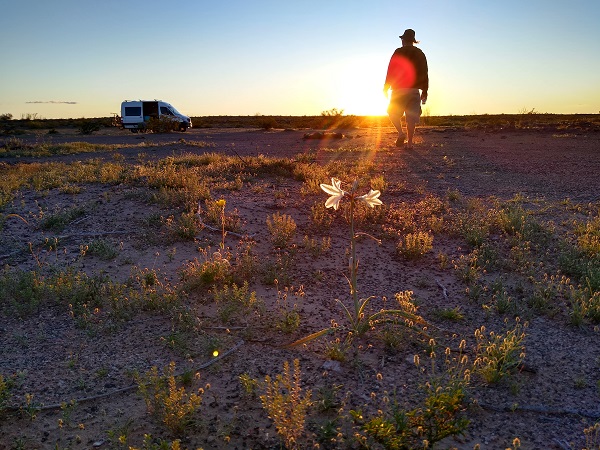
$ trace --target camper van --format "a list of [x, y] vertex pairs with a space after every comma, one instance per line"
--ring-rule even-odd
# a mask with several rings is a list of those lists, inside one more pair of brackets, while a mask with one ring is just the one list
[[169, 103], [158, 100], [146, 101], [142, 100], [136, 101], [126, 101], [121, 104], [121, 121], [123, 128], [129, 129], [133, 132], [137, 132], [146, 129], [146, 124], [150, 118], [156, 118], [167, 117], [174, 122], [176, 128], [182, 131], [192, 127], [192, 123], [190, 117], [184, 115], [179, 112]]

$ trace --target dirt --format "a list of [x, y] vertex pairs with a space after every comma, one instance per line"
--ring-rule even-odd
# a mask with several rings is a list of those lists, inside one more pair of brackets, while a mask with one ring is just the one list
[[[288, 335], [272, 325], [280, 305], [277, 287], [256, 281], [251, 287], [265, 305], [260, 316], [238, 317], [226, 325], [218, 319], [213, 305], [190, 298], [191, 307], [202, 326], [179, 345], [173, 317], [142, 311], [129, 320], [108, 326], [102, 312], [91, 312], [87, 329], [71, 317], [65, 303], [47, 303], [22, 319], [3, 311], [0, 315], [0, 373], [15, 380], [9, 409], [0, 419], [0, 448], [120, 448], [116, 438], [125, 434], [129, 446], [141, 447], [144, 433], [170, 441], [175, 438], [149, 415], [137, 390], [131, 373], [176, 362], [177, 372], [198, 371], [199, 377], [188, 390], [208, 385], [199, 412], [181, 440], [183, 448], [280, 448], [277, 433], [258, 399], [244, 394], [238, 377], [245, 372], [258, 380], [281, 372], [283, 361], [299, 358], [304, 387], [317, 390], [339, 385], [340, 405], [375, 409], [383, 395], [395, 391], [400, 402], [411, 402], [425, 375], [412, 363], [415, 354], [425, 355], [421, 340], [408, 332], [395, 350], [386, 349], [381, 340], [365, 338], [357, 356], [341, 363], [328, 361], [323, 343], [289, 349], [282, 346], [343, 318], [337, 298], [348, 304], [347, 263], [348, 232], [338, 212], [327, 210], [338, 218], [329, 234], [332, 246], [326, 257], [313, 258], [305, 251], [296, 256], [288, 302], [297, 304], [301, 319], [300, 329]], [[321, 139], [304, 139], [307, 130], [192, 129], [184, 133], [158, 135], [109, 130], [89, 137], [68, 133], [19, 137], [25, 143], [82, 141], [125, 146], [112, 151], [41, 158], [2, 158], [0, 165], [51, 161], [72, 162], [95, 158], [135, 164], [142, 159], [159, 159], [186, 153], [218, 152], [241, 159], [259, 155], [294, 158], [313, 153], [320, 164], [360, 159], [376, 165], [389, 186], [380, 196], [384, 204], [397, 205], [430, 195], [446, 198], [452, 192], [465, 198], [507, 201], [517, 198], [536, 209], [539, 219], [557, 224], [573, 218], [572, 211], [597, 214], [600, 206], [600, 132], [488, 131], [421, 127], [413, 149], [396, 149], [394, 129], [355, 129]], [[3, 230], [2, 264], [32, 270], [38, 265], [70, 265], [91, 275], [104, 275], [123, 283], [137, 270], [157, 270], [165, 286], [178, 284], [181, 267], [200, 256], [199, 247], [219, 248], [221, 233], [205, 228], [193, 242], [168, 242], [147, 234], [143, 218], [170, 213], [169, 209], [139, 201], [137, 186], [90, 184], [77, 194], [23, 190], [5, 210], [27, 219], [27, 225], [15, 217], [7, 218]], [[505, 449], [518, 437], [523, 449], [579, 449], [585, 445], [584, 429], [600, 419], [600, 351], [598, 329], [590, 325], [575, 329], [560, 312], [557, 316], [535, 315], [528, 318], [525, 361], [509, 382], [490, 385], [474, 381], [466, 414], [471, 422], [463, 436], [445, 439], [435, 448]], [[368, 238], [358, 241], [360, 295], [376, 295], [375, 305], [381, 307], [398, 292], [413, 290], [421, 315], [430, 322], [440, 345], [456, 349], [461, 338], [474, 345], [473, 333], [480, 325], [500, 333], [515, 317], [488, 312], [466, 295], [465, 286], [452, 269], [440, 267], [438, 253], [457, 259], [468, 250], [458, 239], [443, 237], [434, 243], [434, 250], [415, 262], [397, 257], [394, 242], [384, 239], [382, 245]], [[291, 215], [297, 224], [296, 243], [299, 247], [305, 234], [320, 240], [309, 228], [310, 207], [319, 197], [299, 195], [302, 183], [289, 178], [273, 177], [259, 181], [262, 188], [222, 191], [229, 211], [236, 209], [243, 222], [242, 233], [252, 238], [261, 261], [275, 258], [264, 220], [274, 212]], [[35, 226], [39, 212], [86, 204], [88, 213], [62, 229], [58, 251], [35, 247], [31, 252], [17, 252], [24, 242], [41, 242], [56, 235]], [[102, 235], [118, 248], [118, 255], [108, 261], [81, 254], [81, 246]], [[434, 313], [441, 308], [460, 308], [466, 319], [456, 322], [439, 319]], [[319, 424], [333, 413], [313, 413], [307, 435], [318, 434]], [[32, 420], [23, 407], [26, 393], [33, 395], [34, 406], [43, 407]], [[323, 448], [349, 448], [352, 433], [341, 429], [349, 440]], [[226, 237], [226, 244], [234, 249], [240, 240], [233, 234]], [[185, 144], [201, 141], [210, 144], [204, 149]], [[168, 145], [140, 147], [142, 142]], [[302, 285], [304, 296], [294, 295]], [[72, 412], [65, 405], [74, 400]]]

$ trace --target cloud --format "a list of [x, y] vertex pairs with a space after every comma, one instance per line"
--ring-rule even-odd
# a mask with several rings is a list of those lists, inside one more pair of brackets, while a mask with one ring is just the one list
[[77, 102], [71, 101], [28, 101], [24, 103], [31, 104], [77, 104]]

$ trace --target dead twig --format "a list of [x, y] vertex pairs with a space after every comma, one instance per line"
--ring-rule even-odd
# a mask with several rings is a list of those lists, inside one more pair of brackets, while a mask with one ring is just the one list
[[447, 290], [441, 283], [437, 278], [436, 280], [435, 280], [437, 284], [442, 290], [443, 295], [446, 300], [448, 299]]
[[550, 415], [567, 416], [578, 416], [596, 420], [600, 419], [600, 411], [593, 412], [569, 409], [561, 409], [551, 408], [541, 405], [538, 406], [534, 405], [524, 405], [502, 406], [496, 406], [478, 402], [477, 405], [484, 409], [499, 412], [530, 412]]
[[[203, 222], [199, 214], [196, 214], [203, 228], [205, 228], [211, 231], [222, 233], [223, 229], [214, 227], [208, 225]], [[241, 238], [243, 238], [247, 236], [252, 238], [255, 236], [253, 235], [244, 235], [230, 231], [226, 231], [227, 235], [232, 235]]]

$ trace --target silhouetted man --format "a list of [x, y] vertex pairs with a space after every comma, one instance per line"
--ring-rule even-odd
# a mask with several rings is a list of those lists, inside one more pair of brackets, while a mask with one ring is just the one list
[[[413, 44], [417, 43], [414, 30], [408, 28], [401, 37], [403, 46], [396, 49], [390, 61], [384, 86], [384, 93], [387, 99], [391, 87], [392, 93], [387, 113], [398, 132], [398, 138], [395, 145], [399, 147], [404, 146], [404, 138], [407, 137], [407, 149], [412, 147], [415, 128], [421, 114], [421, 101], [424, 105], [427, 99], [429, 85], [427, 60], [424, 53]], [[406, 116], [406, 135], [402, 132], [402, 115]]]

